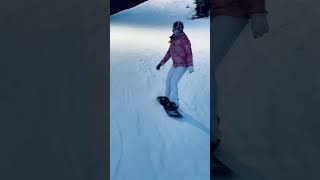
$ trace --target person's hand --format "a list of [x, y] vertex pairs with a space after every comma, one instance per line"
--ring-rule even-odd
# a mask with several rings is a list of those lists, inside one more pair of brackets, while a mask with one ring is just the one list
[[265, 14], [253, 14], [251, 17], [251, 28], [254, 38], [258, 38], [263, 36], [264, 34], [269, 32], [269, 27], [267, 18]]
[[157, 70], [160, 70], [161, 65], [163, 64], [159, 63], [156, 67]]
[[194, 70], [193, 66], [189, 66], [188, 69], [189, 74], [190, 73], [194, 72]]

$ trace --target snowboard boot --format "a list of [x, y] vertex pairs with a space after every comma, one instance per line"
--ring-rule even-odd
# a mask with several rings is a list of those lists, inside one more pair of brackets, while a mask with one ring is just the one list
[[164, 106], [166, 106], [169, 102], [169, 101], [168, 97], [164, 96], [159, 96], [158, 99], [159, 99], [161, 104]]
[[180, 107], [177, 105], [173, 102], [171, 102], [169, 101], [166, 106], [166, 109], [169, 111], [175, 111]]

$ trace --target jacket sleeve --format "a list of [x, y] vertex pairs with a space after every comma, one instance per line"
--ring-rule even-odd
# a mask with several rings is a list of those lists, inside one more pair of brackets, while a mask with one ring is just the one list
[[185, 52], [186, 52], [187, 61], [187, 65], [189, 66], [193, 66], [193, 56], [192, 51], [191, 44], [189, 40], [190, 39], [186, 39], [184, 43]]
[[249, 8], [248, 6], [249, 13], [250, 15], [257, 14], [265, 14], [267, 13], [266, 9], [266, 5], [265, 0], [246, 0], [248, 4]]
[[171, 56], [170, 51], [170, 47], [163, 58], [160, 63], [162, 64], [160, 65], [163, 65], [169, 60]]

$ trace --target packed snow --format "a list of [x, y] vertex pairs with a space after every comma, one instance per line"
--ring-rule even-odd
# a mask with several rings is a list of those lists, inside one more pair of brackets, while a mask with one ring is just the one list
[[[210, 67], [210, 22], [209, 18], [193, 20], [189, 19], [193, 13], [193, 0], [150, 0], [133, 8], [112, 15], [110, 21], [110, 50], [111, 54], [110, 63], [110, 113], [110, 117], [111, 167], [110, 171], [112, 180], [203, 180], [210, 179], [209, 160], [210, 120], [210, 91], [209, 77]], [[169, 61], [157, 72], [156, 66], [164, 56], [169, 46], [172, 23], [177, 20], [182, 20], [185, 25], [185, 31], [192, 44], [195, 73], [185, 73], [179, 84], [180, 109], [185, 118], [178, 119], [170, 118], [156, 100], [157, 96], [164, 95], [165, 85], [165, 78], [173, 61]]]

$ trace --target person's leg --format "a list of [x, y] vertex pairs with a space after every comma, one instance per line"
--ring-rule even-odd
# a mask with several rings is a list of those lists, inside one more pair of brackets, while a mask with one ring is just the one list
[[170, 97], [171, 89], [170, 83], [172, 75], [173, 72], [175, 68], [172, 66], [169, 71], [166, 78], [166, 84], [165, 95], [168, 99]]
[[219, 139], [221, 135], [219, 127], [219, 120], [221, 117], [221, 93], [218, 93], [218, 91], [221, 92], [221, 89], [218, 90], [216, 79], [216, 71], [224, 57], [240, 33], [248, 23], [248, 19], [246, 18], [227, 16], [218, 16], [211, 19], [211, 30], [210, 41], [213, 48], [213, 52], [210, 58], [211, 62], [210, 80], [212, 92], [211, 90], [211, 118], [210, 116], [211, 122], [211, 141], [215, 142]]
[[176, 67], [173, 72], [170, 83], [171, 89], [171, 93], [169, 99], [170, 101], [175, 103], [178, 107], [179, 106], [178, 93], [178, 83], [181, 78], [186, 71], [188, 69], [185, 67]]

